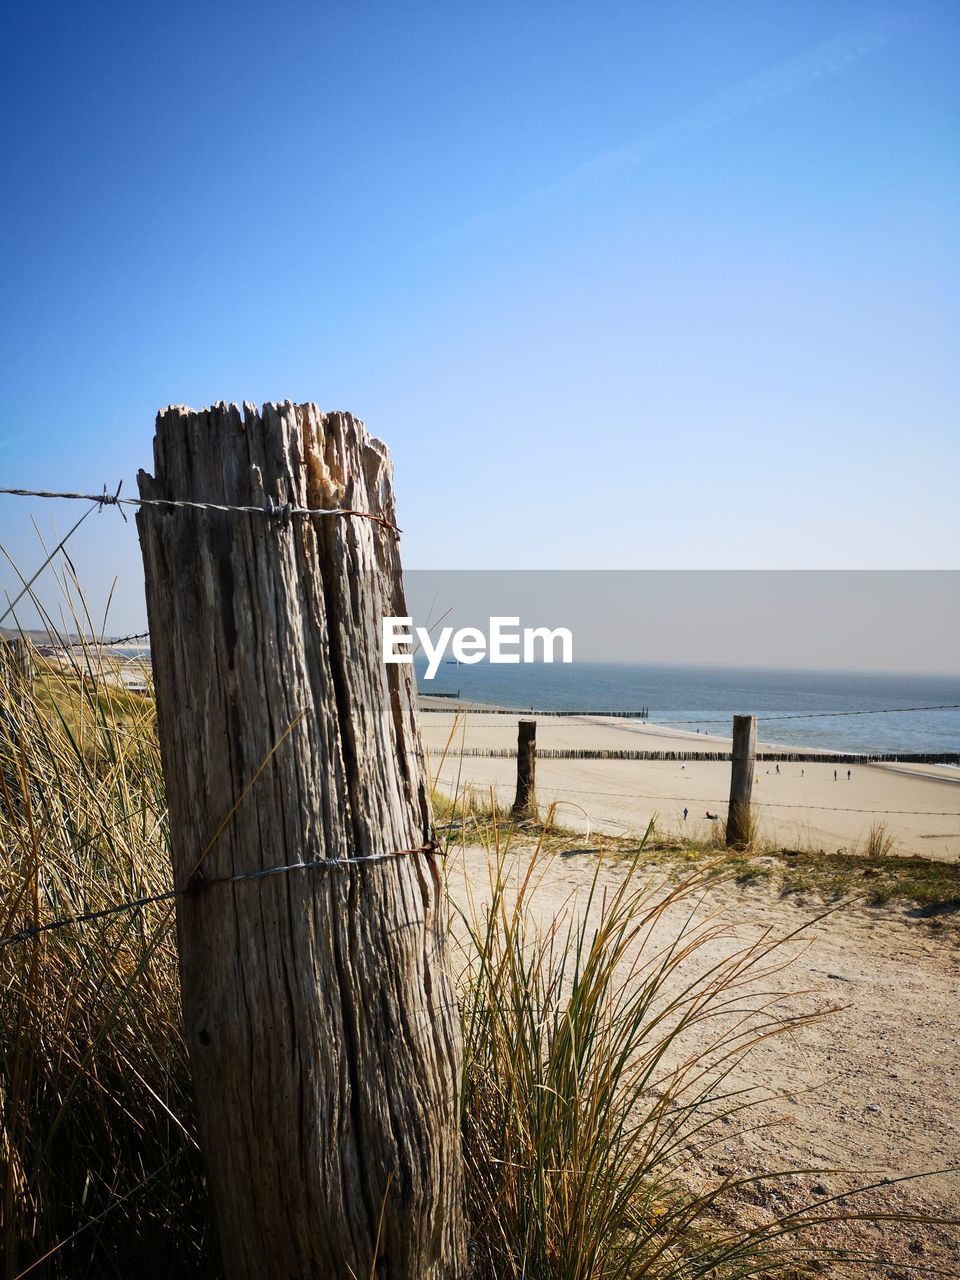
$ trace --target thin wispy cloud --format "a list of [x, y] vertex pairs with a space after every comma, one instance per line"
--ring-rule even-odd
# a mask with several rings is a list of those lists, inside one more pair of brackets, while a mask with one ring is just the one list
[[0, 449], [4, 449], [32, 438], [34, 433], [24, 432], [16, 435], [4, 438], [0, 438]]
[[672, 150], [760, 109], [767, 104], [789, 96], [824, 80], [837, 76], [878, 49], [887, 41], [880, 33], [834, 40], [818, 46], [802, 55], [749, 79], [717, 96], [693, 111], [648, 134], [634, 143], [592, 159], [569, 176], [574, 179], [597, 176], [641, 163], [645, 160]]
[[529, 206], [603, 179], [618, 172], [639, 166], [659, 156], [675, 151], [768, 105], [838, 76], [871, 55], [889, 41], [888, 29], [879, 27], [835, 38], [735, 85], [665, 124], [649, 131], [630, 144], [593, 157], [553, 182], [531, 190], [515, 200], [477, 216], [459, 228], [464, 232], [478, 229]]

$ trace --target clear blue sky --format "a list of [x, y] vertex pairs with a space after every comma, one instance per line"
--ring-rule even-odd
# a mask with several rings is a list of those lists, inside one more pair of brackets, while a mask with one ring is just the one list
[[[960, 565], [957, 491], [960, 354], [960, 5], [914, 1], [897, 9], [842, 0], [661, 0], [658, 4], [10, 4], [4, 18], [0, 484], [97, 489], [150, 466], [153, 416], [162, 404], [293, 398], [352, 410], [393, 447], [407, 564], [428, 567], [954, 568]], [[120, 575], [113, 629], [135, 628], [144, 618], [135, 530], [106, 511], [70, 547], [99, 609], [110, 578]], [[0, 540], [27, 570], [41, 557], [29, 516], [63, 531], [79, 511], [0, 498]]]

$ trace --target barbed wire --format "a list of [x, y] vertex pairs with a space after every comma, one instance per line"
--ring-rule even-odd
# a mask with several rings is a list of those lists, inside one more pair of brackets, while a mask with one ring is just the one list
[[401, 530], [383, 516], [350, 508], [333, 508], [325, 509], [301, 508], [289, 503], [279, 505], [272, 497], [268, 497], [264, 506], [229, 505], [176, 499], [121, 498], [122, 480], [114, 492], [110, 494], [105, 485], [101, 494], [84, 494], [66, 491], [46, 491], [7, 487], [0, 488], [0, 495], [86, 501], [92, 504], [47, 557], [0, 617], [0, 625], [15, 610], [16, 606], [29, 592], [35, 582], [89, 515], [108, 506], [116, 506], [126, 523], [123, 506], [180, 508], [265, 515], [278, 521], [279, 527], [286, 528], [293, 516], [334, 516], [363, 518], [378, 524], [399, 537]]
[[63, 500], [77, 500], [93, 503], [95, 508], [101, 510], [107, 506], [115, 506], [126, 521], [123, 507], [161, 507], [264, 515], [278, 520], [282, 528], [293, 517], [353, 517], [370, 520], [396, 534], [402, 531], [384, 516], [351, 508], [338, 507], [326, 508], [304, 508], [291, 503], [280, 504], [269, 496], [264, 505], [225, 504], [181, 499], [120, 498], [122, 483], [114, 493], [109, 492], [105, 485], [102, 494], [87, 494], [65, 491], [44, 491], [19, 488], [0, 488], [1, 495]]
[[177, 889], [126, 901], [93, 911], [63, 917], [38, 925], [27, 926], [22, 929], [0, 939], [0, 948], [24, 942], [47, 932], [69, 926], [89, 923], [153, 904], [170, 900], [183, 895], [185, 891]]
[[251, 881], [299, 871], [338, 870], [362, 864], [374, 864], [417, 854], [444, 855], [444, 848], [436, 839], [417, 847], [349, 858], [319, 858], [275, 867], [258, 869], [227, 876], [208, 878], [200, 871], [196, 871], [184, 887], [128, 900], [92, 911], [61, 917], [41, 924], [28, 926], [0, 939], [0, 949], [28, 941], [37, 936], [66, 927], [85, 924], [181, 897], [193, 896], [213, 886]]
[[59, 638], [51, 639], [48, 632], [48, 647], [69, 649], [87, 646], [114, 647], [135, 641], [148, 640], [150, 636], [149, 631], [116, 637], [94, 636], [88, 636], [79, 635], [75, 640], [68, 637], [64, 639]]
[[150, 636], [149, 630], [145, 632], [132, 634], [110, 639], [102, 638], [96, 641], [97, 644], [108, 647], [114, 647], [134, 641], [144, 640], [148, 640]]

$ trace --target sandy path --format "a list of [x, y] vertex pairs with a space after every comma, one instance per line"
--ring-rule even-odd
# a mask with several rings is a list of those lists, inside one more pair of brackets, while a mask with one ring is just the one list
[[[749, 1220], [877, 1180], [960, 1165], [960, 949], [895, 910], [839, 909], [804, 934], [804, 945], [791, 944], [792, 964], [772, 981], [784, 1014], [839, 1009], [823, 1019], [757, 1046], [737, 1069], [730, 1086], [751, 1088], [766, 1100], [749, 1120], [766, 1126], [747, 1133], [739, 1121], [717, 1126], [690, 1154], [684, 1177], [715, 1182], [726, 1174], [766, 1173], [791, 1167], [856, 1169], [859, 1174], [805, 1174], [784, 1177], [734, 1206], [734, 1217]], [[729, 926], [730, 933], [714, 941], [691, 963], [704, 966], [770, 930], [785, 936], [816, 916], [823, 907], [782, 899], [771, 889], [719, 884], [707, 890], [700, 913]], [[829, 1274], [907, 1276], [900, 1266], [921, 1264], [943, 1268], [939, 1274], [960, 1275], [960, 1254], [944, 1229], [891, 1224], [859, 1225], [822, 1229], [821, 1239], [881, 1254], [896, 1264], [889, 1269], [831, 1270]], [[940, 1175], [874, 1192], [868, 1203], [892, 1210], [956, 1215], [960, 1209], [960, 1176]], [[582, 896], [595, 870], [594, 856], [555, 856], [538, 894], [538, 912], [547, 920]], [[468, 883], [482, 900], [488, 865], [485, 851], [471, 848], [450, 856], [450, 894], [462, 904]], [[679, 904], [669, 910], [658, 930], [661, 942], [677, 934], [688, 912]], [[604, 862], [601, 877], [612, 885], [623, 879], [624, 863], [612, 857]], [[520, 875], [530, 854], [522, 850], [511, 861]]]
[[[853, 766], [849, 782], [842, 766], [834, 781], [834, 765], [781, 763], [779, 776], [775, 764], [759, 763], [754, 796], [760, 816], [760, 835], [786, 847], [853, 850], [862, 843], [873, 822], [886, 821], [899, 852], [952, 861], [960, 857], [960, 771], [931, 766]], [[702, 837], [708, 831], [707, 811], [725, 816], [730, 774], [729, 763], [652, 761], [542, 761], [538, 762], [538, 791], [541, 804], [561, 801], [556, 820], [567, 826], [618, 833], [641, 832], [655, 815], [662, 830]], [[459, 747], [516, 747], [516, 716], [467, 715], [458, 722], [450, 751], [441, 759], [455, 722], [453, 712], [421, 716], [422, 736], [439, 784], [450, 795], [459, 787], [494, 788], [500, 801], [512, 801], [516, 766], [512, 759], [459, 758]], [[537, 725], [539, 747], [662, 750], [729, 750], [729, 740], [635, 722], [593, 718], [542, 717]]]

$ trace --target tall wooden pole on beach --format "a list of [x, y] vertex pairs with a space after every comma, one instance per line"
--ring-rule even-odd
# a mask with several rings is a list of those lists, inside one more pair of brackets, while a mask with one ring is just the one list
[[448, 962], [442, 880], [437, 861], [410, 666], [383, 664], [382, 618], [406, 615], [395, 530], [360, 516], [264, 515], [268, 502], [308, 509], [350, 508], [396, 522], [388, 450], [349, 415], [286, 402], [262, 407], [169, 408], [157, 418], [154, 475], [139, 474], [141, 497], [261, 508], [251, 513], [159, 505], [141, 507], [139, 516], [175, 885], [189, 890], [176, 901], [182, 999], [203, 1146], [227, 1280], [340, 1280], [349, 1275], [407, 1280], [458, 1280], [466, 1269], [458, 1106], [463, 1048]]
[[757, 723], [756, 717], [747, 715], [735, 715], [733, 721], [732, 762], [730, 794], [726, 832], [726, 846], [741, 846], [750, 843], [752, 832], [751, 800], [755, 768]]
[[536, 720], [519, 720], [518, 725], [517, 768], [517, 783], [515, 799], [512, 812], [515, 818], [536, 820], [538, 816], [536, 797]]

